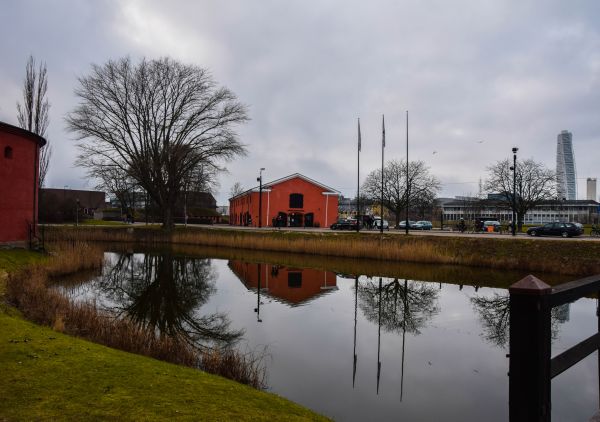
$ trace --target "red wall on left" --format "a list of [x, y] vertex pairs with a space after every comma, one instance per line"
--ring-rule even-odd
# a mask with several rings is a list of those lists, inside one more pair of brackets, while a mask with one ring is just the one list
[[[0, 126], [0, 243], [27, 241], [29, 236], [29, 228], [28, 223], [34, 222], [34, 212], [37, 221], [37, 199], [33, 199], [37, 192], [38, 159], [39, 143], [35, 140], [18, 134], [5, 131]], [[12, 157], [7, 157], [6, 150], [7, 146], [12, 149]]]

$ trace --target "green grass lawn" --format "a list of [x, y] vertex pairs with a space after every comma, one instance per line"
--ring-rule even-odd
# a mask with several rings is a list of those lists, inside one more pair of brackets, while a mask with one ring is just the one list
[[[3, 305], [0, 296], [0, 361], [2, 368], [0, 379], [0, 420], [164, 420], [176, 418], [186, 420], [327, 420], [322, 417], [290, 401], [269, 393], [262, 392], [226, 379], [199, 371], [116, 350], [59, 333], [49, 328], [38, 326], [21, 318], [16, 309]], [[4, 280], [6, 271], [13, 271], [26, 264], [44, 259], [42, 255], [20, 250], [0, 250], [0, 286]]]
[[119, 221], [96, 220], [94, 219], [85, 219], [87, 220], [83, 220], [79, 223], [82, 225], [95, 226], [122, 226], [127, 224], [125, 222]]

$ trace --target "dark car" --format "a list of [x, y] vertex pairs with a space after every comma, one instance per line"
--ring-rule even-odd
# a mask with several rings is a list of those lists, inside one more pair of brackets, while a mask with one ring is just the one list
[[561, 236], [565, 238], [567, 237], [578, 236], [582, 234], [583, 230], [576, 225], [572, 223], [562, 223], [556, 222], [554, 223], [549, 223], [542, 226], [536, 227], [532, 227], [527, 230], [527, 234], [531, 236]]
[[329, 227], [333, 230], [356, 230], [357, 226], [357, 220], [353, 219], [340, 219], [335, 223], [334, 223]]

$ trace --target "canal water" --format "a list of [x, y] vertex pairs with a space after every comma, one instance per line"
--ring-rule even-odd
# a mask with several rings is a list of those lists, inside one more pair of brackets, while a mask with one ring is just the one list
[[[268, 390], [339, 421], [380, 421], [395, 420], [418, 421], [504, 421], [508, 419], [508, 295], [506, 287], [527, 274], [516, 272], [494, 272], [461, 267], [368, 262], [234, 251], [193, 249], [154, 251], [130, 250], [107, 252], [103, 272], [83, 281], [66, 281], [59, 288], [76, 300], [90, 300], [119, 317], [128, 318], [166, 333], [183, 334], [200, 346], [217, 347], [229, 342], [242, 351], [262, 355], [267, 372]], [[558, 421], [588, 420], [598, 407], [598, 357], [593, 354], [552, 381], [552, 417]], [[553, 356], [596, 332], [596, 299], [584, 299], [552, 310]], [[563, 277], [535, 274], [550, 283], [565, 281]]]

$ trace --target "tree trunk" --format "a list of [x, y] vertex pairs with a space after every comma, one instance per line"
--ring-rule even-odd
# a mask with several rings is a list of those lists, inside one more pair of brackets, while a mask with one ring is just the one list
[[173, 208], [172, 203], [170, 203], [163, 206], [162, 209], [163, 222], [162, 227], [164, 230], [171, 231], [174, 229], [174, 223]]

